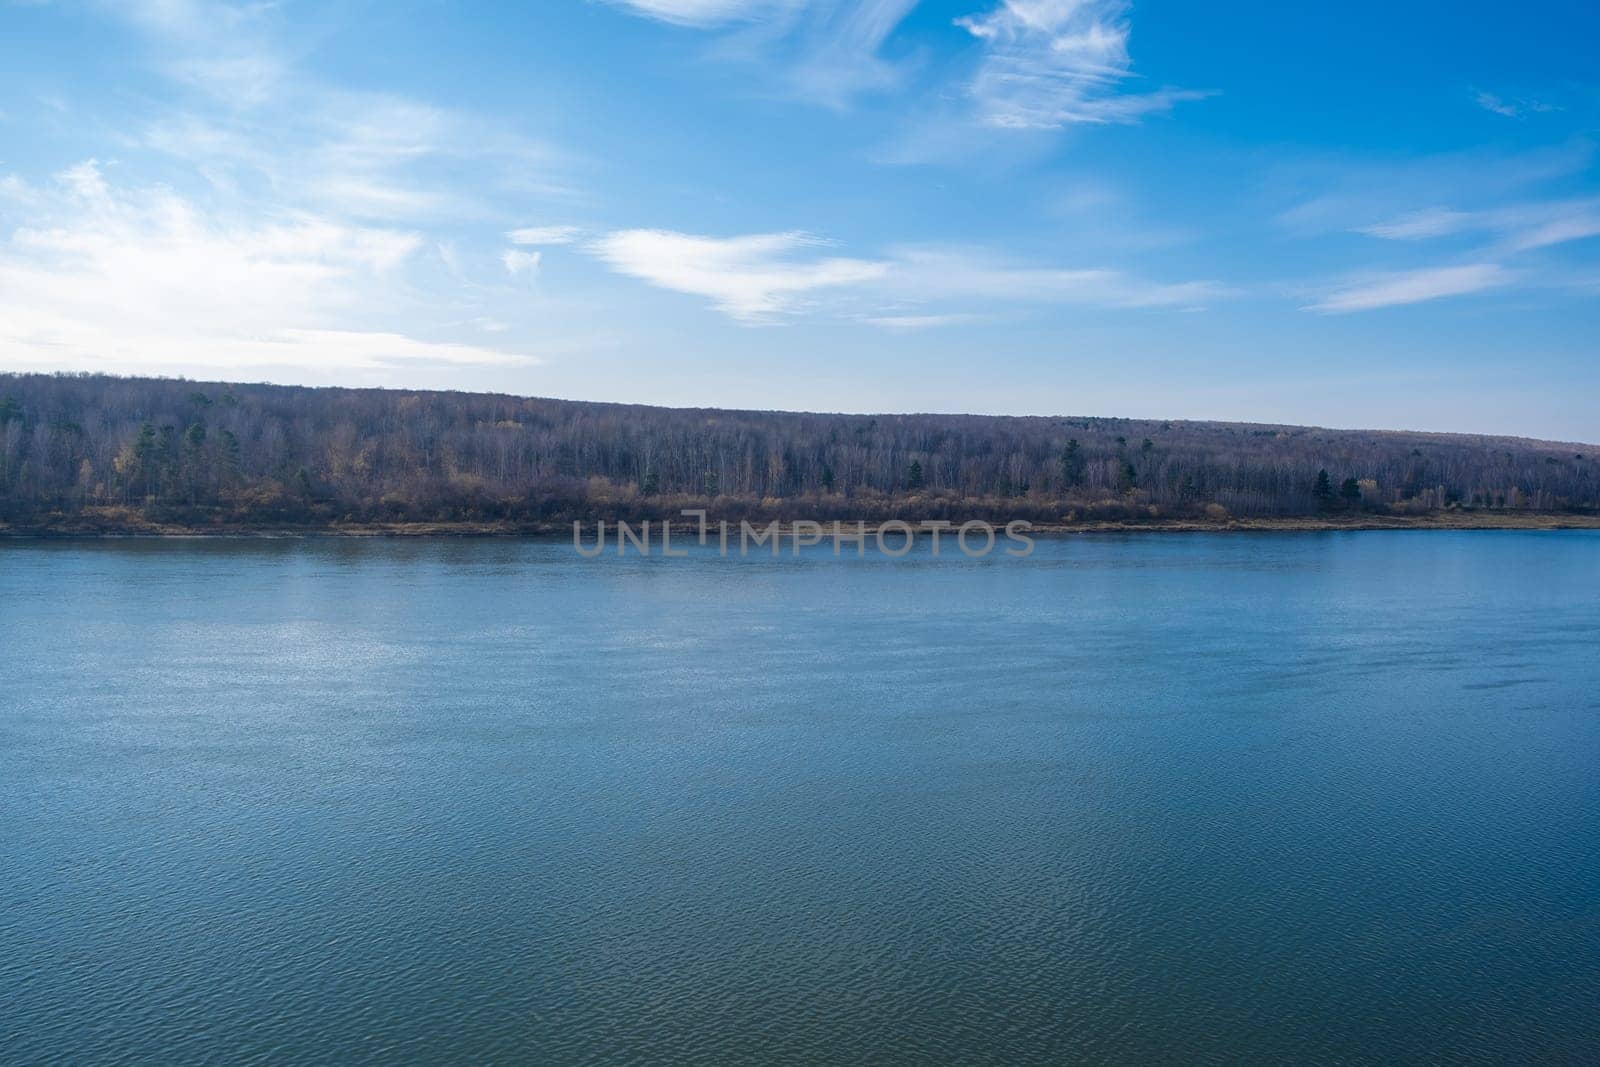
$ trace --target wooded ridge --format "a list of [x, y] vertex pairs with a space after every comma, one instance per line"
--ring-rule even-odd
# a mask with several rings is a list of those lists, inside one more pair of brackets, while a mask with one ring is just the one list
[[1600, 447], [1502, 437], [1171, 420], [918, 414], [856, 415], [665, 408], [468, 393], [298, 387], [83, 375], [0, 374], [0, 522], [14, 528], [132, 529], [153, 523], [199, 528], [323, 528], [349, 524], [450, 523], [536, 527], [570, 520], [675, 518], [681, 508], [700, 507], [728, 519], [1027, 519], [1044, 524], [1226, 522], [1236, 518], [1600, 513]]

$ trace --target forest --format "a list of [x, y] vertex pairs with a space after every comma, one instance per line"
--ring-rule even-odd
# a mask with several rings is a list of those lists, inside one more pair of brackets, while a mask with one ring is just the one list
[[661, 518], [695, 506], [727, 519], [1024, 519], [1048, 524], [1360, 515], [1426, 515], [1449, 511], [1600, 513], [1600, 464], [1588, 446], [1501, 437], [1189, 421], [921, 414], [859, 415], [664, 408], [471, 393], [298, 387], [72, 374], [0, 374], [0, 522], [13, 529], [134, 529], [153, 523], [199, 528], [314, 528], [358, 524], [471, 523], [535, 529], [578, 520]]

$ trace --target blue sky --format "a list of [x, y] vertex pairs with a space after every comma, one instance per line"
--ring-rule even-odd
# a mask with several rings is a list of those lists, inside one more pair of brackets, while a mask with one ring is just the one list
[[1494, 432], [1600, 442], [1600, 173], [1600, 9], [1591, 4], [1197, 4], [1158, 0], [543, 0], [536, 4], [0, 0], [0, 370], [79, 369], [305, 383], [462, 388], [662, 404], [858, 411], [954, 411], [1199, 418]]

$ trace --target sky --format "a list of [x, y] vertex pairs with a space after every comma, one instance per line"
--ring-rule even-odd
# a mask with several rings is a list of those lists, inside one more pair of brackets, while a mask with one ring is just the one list
[[285, 383], [464, 389], [680, 406], [1185, 418], [1495, 433], [1600, 443], [1600, 4], [1353, 1], [1338, 5], [1082, 0], [562, 0], [507, 4], [411, 0], [0, 0], [0, 370], [78, 370]]

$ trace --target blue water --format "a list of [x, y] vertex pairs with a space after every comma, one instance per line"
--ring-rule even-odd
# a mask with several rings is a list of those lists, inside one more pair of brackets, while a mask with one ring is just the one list
[[168, 541], [0, 543], [0, 1062], [838, 1062], [843, 1063], [1593, 1061], [1600, 1052], [1600, 537], [1593, 533], [1400, 532], [1272, 535], [1132, 535], [1042, 541], [1032, 558], [782, 559], [577, 560], [570, 545], [498, 541]]

